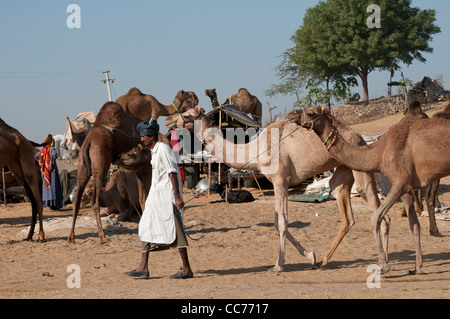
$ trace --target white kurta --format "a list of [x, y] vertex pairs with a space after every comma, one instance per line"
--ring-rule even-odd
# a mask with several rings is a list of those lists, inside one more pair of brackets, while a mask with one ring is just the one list
[[182, 187], [179, 175], [178, 167], [175, 156], [173, 152], [168, 145], [158, 141], [152, 150], [152, 158], [151, 162], [152, 168], [152, 181], [150, 190], [146, 200], [145, 207], [139, 225], [139, 234], [141, 241], [157, 244], [171, 244], [175, 241], [176, 237], [175, 221], [174, 217], [173, 208], [175, 201], [173, 186], [169, 177], [169, 173], [177, 173], [178, 185], [181, 198], [182, 196]]

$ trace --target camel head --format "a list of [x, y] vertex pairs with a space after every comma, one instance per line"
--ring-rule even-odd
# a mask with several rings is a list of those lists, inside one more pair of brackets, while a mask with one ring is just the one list
[[193, 108], [199, 104], [199, 100], [195, 92], [191, 91], [184, 92], [188, 94], [188, 96], [184, 101], [182, 104], [181, 108], [183, 111], [188, 109]]
[[332, 124], [332, 118], [329, 110], [321, 106], [317, 107], [313, 106], [302, 110], [296, 110], [289, 113], [288, 118], [291, 122], [294, 122], [303, 127], [307, 129], [314, 130], [318, 135], [322, 134], [327, 124]]
[[215, 123], [207, 117], [203, 108], [196, 106], [195, 108], [189, 109], [185, 112], [180, 114], [176, 114], [168, 117], [166, 120], [165, 125], [169, 128], [173, 129], [180, 128], [185, 128], [191, 132], [195, 131], [194, 130], [194, 121], [201, 120], [202, 126], [202, 131], [205, 126], [207, 128], [212, 126]]
[[199, 100], [196, 94], [192, 91], [188, 91], [180, 90], [177, 94], [174, 103], [171, 105], [175, 106], [175, 101], [179, 103], [177, 106], [176, 113], [181, 113], [198, 105], [199, 101]]
[[211, 98], [212, 99], [217, 99], [216, 89], [215, 88], [213, 89], [206, 89], [205, 92], [205, 96], [207, 96]]
[[212, 105], [214, 108], [219, 106], [221, 104], [218, 101], [215, 87], [214, 89], [209, 89], [205, 90], [205, 95], [208, 96], [211, 100]]
[[417, 119], [421, 119], [428, 118], [428, 116], [422, 111], [421, 104], [418, 100], [413, 100], [405, 109], [403, 114], [407, 117], [414, 120]]
[[183, 90], [179, 90], [181, 91], [178, 91], [176, 96], [175, 99], [180, 102], [181, 105], [185, 100], [192, 98], [190, 93]]
[[137, 146], [129, 150], [128, 152], [121, 154], [119, 162], [116, 164], [127, 169], [136, 169], [144, 165], [149, 165], [151, 160], [151, 150], [145, 147], [141, 144], [138, 144]]

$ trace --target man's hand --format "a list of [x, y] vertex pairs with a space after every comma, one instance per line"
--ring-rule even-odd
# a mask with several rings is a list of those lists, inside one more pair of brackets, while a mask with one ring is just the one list
[[175, 197], [175, 204], [176, 206], [179, 210], [183, 208], [185, 204], [183, 200], [179, 197], [177, 197], [179, 198]]
[[175, 173], [169, 173], [169, 177], [172, 183], [173, 188], [175, 197], [175, 204], [178, 209], [182, 209], [184, 206], [184, 202], [181, 197], [179, 191], [179, 187], [178, 183], [177, 174]]

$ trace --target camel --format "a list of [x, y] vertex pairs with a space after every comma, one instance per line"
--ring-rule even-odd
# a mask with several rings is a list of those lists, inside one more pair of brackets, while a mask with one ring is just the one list
[[216, 88], [212, 89], [206, 89], [205, 92], [205, 96], [207, 96], [211, 99], [211, 103], [213, 108], [219, 107], [220, 105], [217, 98]]
[[[132, 216], [134, 211], [143, 210], [139, 202], [139, 189], [137, 172], [134, 170], [128, 170], [120, 168], [112, 174], [104, 190], [100, 193], [99, 200], [99, 204], [102, 209], [102, 212], [108, 215], [118, 214], [117, 219], [119, 221], [128, 221]], [[147, 179], [151, 179], [151, 166], [148, 162], [148, 173], [142, 177]], [[145, 193], [148, 193], [149, 187], [145, 189]]]
[[[125, 113], [122, 107], [118, 103], [112, 102], [107, 102], [100, 110], [97, 116], [96, 122], [89, 132], [80, 150], [78, 158], [78, 169], [77, 173], [78, 185], [76, 196], [74, 202], [72, 227], [68, 238], [68, 242], [75, 242], [74, 230], [83, 192], [91, 175], [94, 183], [92, 198], [92, 204], [97, 224], [100, 241], [102, 244], [107, 242], [101, 225], [99, 203], [99, 195], [106, 181], [106, 175], [112, 162], [120, 157], [121, 154], [128, 151], [140, 143], [140, 136], [136, 127], [140, 120]], [[145, 205], [145, 195], [143, 181], [138, 178], [139, 194], [139, 201], [141, 205]], [[159, 138], [168, 144], [170, 142], [161, 133]]]
[[[278, 258], [274, 270], [282, 272], [285, 261], [285, 245], [286, 237], [302, 255], [309, 259], [314, 266], [325, 267], [344, 237], [355, 223], [353, 216], [350, 199], [351, 189], [355, 179], [364, 191], [370, 206], [375, 211], [380, 204], [376, 191], [374, 179], [372, 175], [364, 173], [353, 172], [346, 167], [342, 166], [321, 148], [320, 140], [312, 133], [288, 121], [277, 122], [264, 129], [255, 140], [246, 144], [235, 144], [223, 138], [220, 131], [213, 127], [212, 121], [198, 108], [187, 110], [181, 117], [176, 117], [174, 126], [180, 128], [186, 121], [186, 129], [193, 131], [195, 135], [218, 160], [233, 168], [260, 171], [273, 184], [275, 196], [275, 227], [279, 233], [280, 241]], [[288, 188], [301, 184], [306, 179], [335, 168], [335, 173], [330, 181], [330, 187], [338, 202], [342, 222], [340, 230], [328, 252], [320, 262], [316, 263], [316, 258], [314, 253], [305, 249], [292, 235], [288, 229]], [[346, 135], [352, 143], [365, 143], [361, 137], [349, 130]], [[387, 247], [388, 223], [386, 223], [385, 232], [385, 243]], [[190, 122], [194, 119], [201, 121], [200, 125]], [[270, 151], [265, 152], [270, 147]]]
[[434, 114], [433, 117], [441, 118], [450, 119], [450, 102], [444, 109], [444, 110]]
[[[435, 215], [435, 211], [436, 203], [439, 204], [439, 201], [437, 197], [437, 191], [439, 184], [439, 180], [430, 185], [425, 189], [425, 199], [427, 206], [430, 227], [429, 232], [431, 236], [441, 237], [442, 236], [439, 232], [436, 221]], [[421, 105], [419, 101], [413, 100], [404, 111], [404, 116], [399, 123], [412, 123], [415, 121], [423, 119], [429, 119], [428, 115], [422, 111]], [[410, 191], [414, 201], [416, 213], [419, 215], [423, 212], [422, 198], [421, 189], [414, 189]], [[407, 207], [403, 205], [402, 217], [407, 217]]]
[[[261, 126], [262, 120], [262, 104], [256, 96], [251, 95], [247, 89], [241, 87], [237, 94], [229, 96], [224, 105], [232, 104], [237, 106], [240, 110], [247, 114], [251, 114], [254, 120]], [[220, 106], [217, 99], [216, 89], [205, 89], [205, 95], [210, 97], [213, 108]]]
[[14, 175], [18, 183], [23, 186], [30, 200], [32, 207], [32, 216], [30, 230], [25, 240], [32, 240], [35, 228], [37, 217], [39, 217], [39, 228], [38, 241], [45, 241], [45, 236], [43, 226], [43, 206], [40, 188], [39, 178], [34, 157], [35, 153], [35, 147], [39, 147], [47, 145], [52, 140], [48, 138], [46, 143], [40, 144], [27, 140], [18, 130], [8, 125], [0, 117], [0, 168], [7, 166]]
[[392, 187], [385, 200], [372, 216], [371, 221], [378, 249], [379, 265], [382, 273], [389, 272], [389, 265], [387, 261], [387, 253], [383, 247], [380, 235], [380, 225], [383, 217], [400, 197], [408, 208], [407, 212], [411, 230], [414, 238], [416, 251], [416, 260], [414, 273], [422, 274], [422, 257], [420, 239], [420, 224], [412, 202], [410, 190], [425, 187], [450, 174], [450, 149], [448, 145], [448, 138], [450, 134], [449, 120], [440, 118], [425, 119], [411, 123], [399, 123], [393, 126], [376, 142], [368, 146], [357, 146], [347, 143], [342, 136], [340, 123], [331, 116], [330, 112], [322, 107], [312, 107], [307, 109], [295, 121], [304, 127], [312, 129], [321, 139], [331, 155], [338, 161], [356, 171], [371, 172], [381, 172], [391, 181]]
[[198, 105], [198, 98], [193, 91], [186, 92], [182, 90], [179, 91], [171, 105], [163, 105], [153, 96], [148, 94], [144, 94], [136, 87], [130, 89], [127, 93], [119, 97], [115, 102], [121, 105], [126, 113], [132, 116], [140, 119], [146, 121], [150, 120], [152, 118], [156, 120], [161, 116], [167, 116], [178, 113], [182, 113], [188, 109]]

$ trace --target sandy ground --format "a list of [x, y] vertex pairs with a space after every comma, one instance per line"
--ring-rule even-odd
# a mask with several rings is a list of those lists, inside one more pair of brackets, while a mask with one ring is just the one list
[[[204, 236], [201, 240], [189, 240], [189, 254], [195, 278], [187, 280], [173, 280], [168, 277], [177, 271], [181, 263], [178, 252], [174, 250], [152, 253], [150, 257], [151, 278], [147, 280], [128, 277], [122, 274], [137, 267], [140, 261], [140, 242], [137, 233], [138, 219], [104, 228], [110, 243], [101, 246], [94, 224], [89, 219], [92, 213], [90, 208], [82, 209], [76, 233], [76, 244], [66, 243], [69, 230], [66, 226], [53, 230], [47, 225], [45, 243], [23, 241], [30, 222], [31, 208], [29, 203], [13, 204], [0, 208], [0, 298], [18, 298], [22, 299], [43, 298], [57, 299], [64, 298], [101, 298], [240, 299], [274, 299], [347, 298], [358, 299], [409, 298], [450, 299], [450, 221], [438, 220], [438, 226], [443, 238], [430, 237], [427, 217], [420, 217], [422, 227], [423, 275], [411, 275], [407, 272], [415, 267], [415, 248], [407, 219], [400, 216], [401, 203], [397, 203], [389, 213], [392, 220], [389, 246], [390, 272], [381, 276], [378, 289], [368, 284], [374, 276], [369, 267], [377, 262], [377, 251], [369, 223], [370, 211], [364, 201], [357, 197], [352, 200], [356, 224], [343, 241], [326, 268], [317, 270], [288, 243], [285, 272], [281, 273], [270, 271], [277, 259], [279, 240], [273, 225], [274, 215], [274, 199], [272, 190], [250, 189], [256, 200], [252, 203], [232, 204], [217, 201], [221, 198], [216, 194], [194, 199], [187, 204], [184, 221], [189, 235], [195, 239]], [[315, 252], [318, 259], [323, 258], [341, 226], [336, 200], [321, 203], [307, 203], [289, 202], [290, 231], [306, 248]], [[45, 219], [60, 220], [71, 217], [73, 207], [69, 206], [57, 213], [44, 208]], [[440, 200], [450, 206], [450, 177], [441, 181]], [[355, 128], [362, 133], [373, 134], [368, 123]], [[303, 188], [291, 189], [289, 197], [302, 194]], [[186, 202], [194, 196], [186, 189], [184, 196]]]

